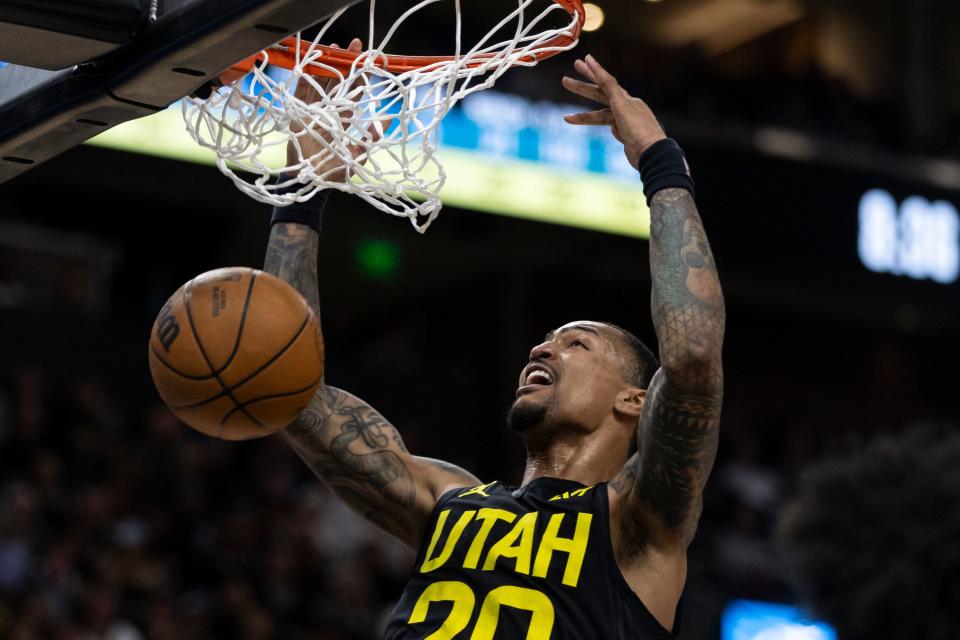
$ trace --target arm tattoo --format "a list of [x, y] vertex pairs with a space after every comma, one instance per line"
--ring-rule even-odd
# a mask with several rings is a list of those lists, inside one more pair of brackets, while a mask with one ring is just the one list
[[307, 226], [294, 223], [281, 223], [272, 225], [265, 262], [264, 271], [287, 282], [300, 292], [319, 319], [320, 315], [317, 267], [319, 233]]
[[314, 402], [284, 434], [291, 446], [320, 479], [364, 517], [399, 537], [406, 539], [417, 496], [415, 480], [407, 462], [400, 454], [406, 451], [397, 444], [402, 441], [396, 429], [368, 404], [346, 392], [324, 385], [318, 392], [319, 402]]
[[650, 398], [644, 408], [640, 423], [645, 426], [638, 455], [634, 463], [635, 484], [640, 488], [638, 496], [669, 529], [680, 532], [685, 546], [692, 540], [702, 506], [702, 493], [716, 456], [721, 397], [685, 397], [681, 392], [669, 390], [667, 378], [659, 374], [648, 392]]
[[[306, 410], [282, 434], [302, 460], [338, 495], [364, 517], [416, 548], [422, 527], [434, 505], [438, 488], [449, 486], [472, 486], [480, 483], [473, 476], [454, 466], [409, 455], [398, 431], [367, 403], [348, 393], [327, 385], [324, 380]], [[310, 227], [294, 223], [282, 223], [272, 225], [264, 270], [288, 282], [302, 294], [319, 319], [320, 315], [317, 266], [319, 234]]]
[[[374, 410], [368, 406], [342, 406], [335, 414], [344, 419], [340, 427], [340, 433], [333, 438], [330, 449], [332, 458], [342, 473], [356, 479], [383, 495], [387, 495], [387, 487], [394, 482], [399, 482], [390, 497], [406, 508], [413, 506], [415, 498], [414, 484], [410, 473], [396, 452], [389, 450], [390, 444], [401, 439], [394, 428], [390, 425]], [[325, 474], [328, 482], [336, 481], [336, 475], [329, 468]], [[353, 452], [349, 445], [359, 439], [358, 450]], [[394, 431], [392, 439], [386, 432]]]
[[680, 533], [685, 545], [691, 540], [702, 507], [702, 493], [716, 454], [723, 387], [721, 352], [725, 323], [725, 309], [715, 262], [691, 193], [682, 189], [665, 189], [654, 195], [651, 208], [651, 230], [652, 316], [658, 339], [662, 368], [651, 383], [639, 423], [639, 450], [612, 486], [613, 490], [636, 489], [634, 498], [639, 500], [638, 508], [653, 516], [670, 530]]
[[[415, 499], [415, 485], [410, 471], [396, 451], [405, 452], [400, 435], [381, 415], [363, 401], [324, 383], [320, 387], [310, 405], [284, 433], [289, 443], [310, 468], [329, 486], [365, 517], [386, 528], [393, 529], [384, 519], [382, 501], [390, 501], [407, 508], [413, 506]], [[286, 281], [300, 291], [319, 319], [318, 260], [319, 234], [309, 226], [293, 223], [278, 223], [271, 228], [264, 270]]]

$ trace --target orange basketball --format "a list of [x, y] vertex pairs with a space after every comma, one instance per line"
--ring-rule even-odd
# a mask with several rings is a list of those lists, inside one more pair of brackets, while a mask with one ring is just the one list
[[317, 389], [323, 373], [324, 351], [318, 320], [302, 296], [288, 284], [267, 273], [244, 267], [218, 269], [198, 276], [179, 289], [162, 308], [153, 327], [148, 352], [152, 376], [161, 398], [181, 420], [206, 435], [227, 440], [244, 440], [264, 436], [286, 427], [300, 415]]

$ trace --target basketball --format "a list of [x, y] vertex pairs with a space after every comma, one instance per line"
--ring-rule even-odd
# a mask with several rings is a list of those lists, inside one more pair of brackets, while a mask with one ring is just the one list
[[194, 278], [177, 290], [160, 311], [151, 333], [148, 354], [153, 380], [161, 398], [184, 423], [209, 436], [226, 440], [245, 440], [269, 435], [290, 425], [306, 407], [322, 380], [324, 352], [318, 319], [303, 297], [287, 283], [265, 272], [243, 267], [213, 270]]

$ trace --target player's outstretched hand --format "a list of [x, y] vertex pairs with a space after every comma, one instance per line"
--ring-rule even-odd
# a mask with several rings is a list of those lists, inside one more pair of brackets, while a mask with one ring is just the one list
[[[314, 165], [314, 174], [324, 175], [327, 180], [342, 182], [347, 181], [347, 173], [341, 159], [329, 152], [327, 145], [332, 143], [334, 137], [322, 129], [319, 136], [322, 141], [311, 135], [297, 135], [300, 154], [294, 142], [289, 143], [287, 149], [287, 166], [294, 166], [300, 162], [300, 157], [310, 160]], [[309, 105], [321, 100], [321, 94], [317, 87], [321, 88], [328, 96], [335, 89], [340, 80], [336, 78], [314, 78], [317, 86], [301, 76], [295, 91], [295, 97]], [[349, 146], [350, 153], [356, 161], [367, 153], [367, 145], [359, 141]], [[362, 51], [362, 41], [358, 38], [354, 38], [347, 49], [358, 53]], [[306, 128], [299, 122], [295, 119], [291, 123], [291, 130], [295, 135], [303, 132]], [[347, 127], [354, 114], [351, 110], [340, 113], [341, 122]], [[375, 142], [381, 135], [375, 125], [371, 125], [367, 132], [370, 138]], [[363, 79], [357, 79], [355, 89]], [[335, 43], [332, 48], [340, 48]]]
[[640, 158], [649, 147], [667, 137], [650, 108], [643, 100], [634, 97], [621, 87], [616, 78], [604, 69], [590, 54], [583, 60], [576, 60], [575, 68], [588, 82], [568, 77], [562, 78], [563, 86], [570, 92], [608, 106], [604, 109], [565, 116], [565, 122], [577, 125], [611, 125], [613, 134], [624, 146], [627, 157], [632, 166], [638, 168]]

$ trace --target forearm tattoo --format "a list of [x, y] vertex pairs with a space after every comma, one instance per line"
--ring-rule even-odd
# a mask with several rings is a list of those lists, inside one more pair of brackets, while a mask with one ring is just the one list
[[662, 366], [649, 387], [639, 424], [639, 451], [610, 486], [615, 491], [633, 491], [643, 510], [650, 513], [670, 529], [681, 532], [685, 545], [691, 540], [702, 506], [702, 493], [716, 454], [723, 387], [721, 353], [725, 324], [725, 307], [714, 258], [691, 194], [684, 189], [665, 189], [654, 195], [651, 207], [651, 232], [652, 316], [658, 339]]
[[[308, 466], [332, 489], [366, 518], [391, 530], [382, 513], [385, 500], [403, 507], [414, 505], [415, 491], [411, 473], [396, 451], [405, 452], [399, 433], [371, 407], [357, 398], [338, 389], [322, 384], [309, 406], [284, 434], [291, 445]], [[271, 228], [264, 270], [294, 286], [303, 296], [319, 318], [319, 298], [317, 265], [319, 234], [309, 226], [293, 223], [279, 223]]]
[[[398, 431], [375, 410], [362, 400], [344, 391], [327, 385], [324, 380], [307, 409], [282, 434], [299, 456], [329, 487], [361, 515], [415, 548], [424, 522], [435, 502], [436, 486], [472, 486], [480, 483], [472, 475], [452, 465], [438, 461], [409, 455]], [[264, 270], [288, 282], [302, 294], [319, 319], [320, 315], [317, 264], [319, 234], [310, 227], [294, 223], [273, 224], [270, 235]]]
[[280, 223], [272, 226], [265, 260], [264, 271], [289, 283], [300, 292], [319, 319], [320, 315], [317, 267], [319, 234], [309, 226], [292, 223]]
[[397, 508], [411, 513], [416, 501], [416, 486], [411, 471], [400, 454], [406, 452], [398, 431], [369, 405], [349, 393], [325, 385], [318, 393], [319, 401], [312, 404], [284, 434], [296, 452], [320, 479], [364, 517], [400, 537], [409, 533], [409, 524], [397, 516]]

